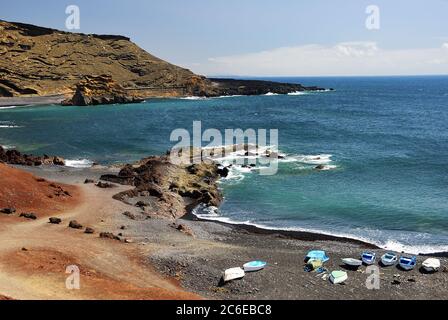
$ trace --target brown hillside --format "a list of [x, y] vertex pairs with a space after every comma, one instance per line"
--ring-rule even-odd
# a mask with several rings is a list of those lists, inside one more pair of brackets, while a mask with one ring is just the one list
[[121, 36], [89, 35], [65, 32], [26, 24], [0, 21], [0, 96], [7, 97], [31, 94], [37, 94], [41, 95], [73, 92], [77, 84], [87, 76], [96, 75], [109, 75], [120, 85], [126, 88], [139, 87], [169, 87], [202, 85], [204, 79], [188, 70], [175, 66], [148, 53], [125, 37]]

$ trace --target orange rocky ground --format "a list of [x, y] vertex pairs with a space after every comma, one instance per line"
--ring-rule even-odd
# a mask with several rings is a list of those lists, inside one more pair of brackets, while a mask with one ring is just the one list
[[[115, 218], [129, 207], [118, 201], [112, 199], [112, 195], [124, 187], [118, 187], [113, 190], [100, 189], [93, 185], [70, 186], [43, 180], [23, 171], [0, 164], [0, 208], [15, 207], [18, 211], [12, 215], [0, 214], [0, 300], [11, 299], [143, 299], [199, 299], [197, 295], [185, 292], [174, 279], [167, 278], [160, 275], [144, 262], [137, 244], [99, 238], [98, 233], [117, 229]], [[80, 290], [68, 290], [65, 285], [67, 277], [66, 266], [75, 265], [80, 269]], [[85, 234], [84, 229], [78, 230], [67, 228], [70, 220], [76, 220], [84, 225], [95, 229], [95, 234]], [[37, 213], [37, 220], [30, 220], [18, 217], [21, 211]], [[59, 225], [48, 224], [48, 216], [60, 217], [63, 222]]]
[[43, 215], [51, 215], [72, 208], [78, 204], [80, 200], [80, 191], [78, 187], [53, 183], [41, 178], [36, 177], [31, 174], [8, 166], [0, 163], [0, 208], [14, 208], [19, 212], [37, 212]]

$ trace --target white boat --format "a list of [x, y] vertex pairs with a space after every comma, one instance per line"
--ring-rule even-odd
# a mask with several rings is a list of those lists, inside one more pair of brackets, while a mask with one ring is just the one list
[[346, 272], [342, 271], [333, 271], [330, 276], [330, 281], [334, 284], [340, 284], [344, 282], [348, 279], [348, 275]]
[[341, 259], [343, 260], [341, 261], [346, 265], [353, 267], [359, 267], [361, 266], [363, 262], [361, 260], [350, 258]]
[[234, 280], [243, 278], [245, 276], [245, 272], [242, 268], [238, 267], [236, 268], [231, 268], [224, 271], [223, 278], [224, 282], [228, 282]]
[[381, 258], [381, 263], [385, 266], [390, 266], [394, 265], [398, 262], [398, 258], [396, 254], [392, 253], [385, 253]]
[[244, 264], [243, 268], [245, 272], [252, 272], [259, 271], [265, 268], [267, 264], [266, 262], [262, 261], [252, 261], [245, 264]]
[[429, 258], [423, 262], [422, 267], [428, 272], [437, 272], [440, 268], [441, 264], [439, 259], [431, 258]]

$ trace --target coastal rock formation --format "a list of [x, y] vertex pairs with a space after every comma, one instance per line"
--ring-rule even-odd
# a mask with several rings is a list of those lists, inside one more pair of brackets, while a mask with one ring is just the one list
[[277, 94], [286, 94], [295, 92], [312, 91], [321, 91], [325, 90], [324, 88], [314, 87], [305, 87], [299, 84], [283, 83], [269, 81], [251, 80], [246, 80], [224, 79], [213, 78], [208, 80], [212, 83], [201, 95], [210, 96], [220, 96], [243, 95], [254, 95]]
[[171, 163], [168, 156], [161, 156], [159, 157], [150, 157], [139, 162], [139, 166], [127, 165], [120, 171], [118, 175], [103, 175], [100, 179], [120, 184], [135, 186], [133, 190], [128, 191], [117, 194], [114, 198], [132, 204], [130, 199], [139, 197], [143, 195], [156, 199], [156, 208], [149, 213], [175, 219], [181, 217], [187, 213], [188, 207], [196, 206], [201, 203], [214, 206], [219, 206], [223, 199], [217, 184], [219, 177], [217, 165], [204, 163], [189, 165], [179, 165]]
[[304, 87], [298, 84], [287, 84], [272, 82], [223, 79], [209, 79], [155, 57], [139, 47], [124, 36], [72, 33], [21, 23], [13, 23], [0, 20], [0, 97], [12, 97], [57, 95], [64, 94], [70, 97], [64, 104], [83, 105], [109, 103], [125, 103], [138, 101], [145, 98], [154, 97], [203, 96], [210, 97], [232, 95], [255, 95], [271, 93], [283, 94], [298, 91], [323, 89], [316, 87]]
[[122, 36], [72, 33], [26, 24], [0, 21], [0, 96], [9, 97], [30, 94], [46, 95], [51, 94], [65, 93], [69, 94], [74, 92], [77, 86], [86, 76], [106, 74], [112, 77], [118, 84], [133, 91], [140, 92], [144, 95], [150, 95], [152, 91], [157, 95], [175, 96], [184, 94], [184, 89], [188, 91], [187, 85], [193, 86], [200, 85], [204, 80], [188, 70], [175, 66], [148, 53], [131, 42], [129, 38]]
[[108, 75], [101, 75], [99, 76], [87, 76], [76, 86], [76, 90], [73, 97], [62, 102], [63, 105], [85, 106], [90, 105], [119, 104], [126, 103], [135, 103], [142, 102], [143, 100], [129, 95], [125, 90]]
[[0, 162], [16, 165], [35, 166], [48, 165], [52, 165], [65, 166], [65, 161], [63, 158], [55, 156], [46, 156], [48, 155], [40, 156], [36, 156], [25, 154], [23, 154], [16, 150], [5, 150], [0, 145]]

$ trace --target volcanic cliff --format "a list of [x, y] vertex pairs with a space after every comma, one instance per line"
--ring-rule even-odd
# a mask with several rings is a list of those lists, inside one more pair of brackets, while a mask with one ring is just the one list
[[[78, 100], [86, 104], [127, 102], [138, 101], [142, 98], [165, 96], [213, 96], [239, 94], [246, 95], [273, 93], [284, 93], [307, 90], [321, 90], [316, 87], [306, 88], [297, 84], [284, 84], [272, 82], [220, 79], [211, 79], [195, 74], [189, 70], [173, 65], [150, 54], [139, 47], [124, 36], [72, 33], [21, 23], [8, 22], [0, 20], [0, 97], [42, 96], [56, 94], [67, 94], [66, 104], [76, 104]], [[97, 95], [105, 88], [114, 88], [113, 92], [104, 98]]]

